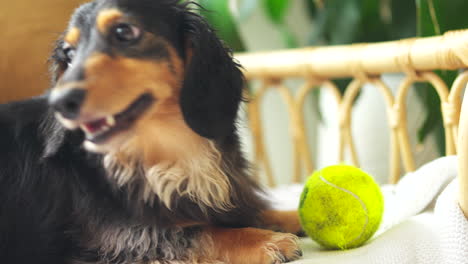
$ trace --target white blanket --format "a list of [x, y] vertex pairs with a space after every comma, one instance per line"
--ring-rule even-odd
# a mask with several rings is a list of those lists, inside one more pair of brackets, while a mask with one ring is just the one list
[[[314, 264], [333, 264], [337, 263], [366, 264], [430, 264], [437, 263], [460, 264], [468, 264], [468, 223], [457, 203], [457, 158], [452, 156], [438, 159], [422, 167], [414, 173], [409, 173], [396, 185], [390, 185], [381, 187], [385, 198], [385, 211], [383, 221], [375, 236], [364, 245], [356, 249], [344, 251], [325, 251], [309, 238], [300, 240], [304, 251], [304, 258], [293, 263]], [[278, 209], [296, 209], [302, 186], [294, 185], [279, 188], [271, 191], [270, 194]]]

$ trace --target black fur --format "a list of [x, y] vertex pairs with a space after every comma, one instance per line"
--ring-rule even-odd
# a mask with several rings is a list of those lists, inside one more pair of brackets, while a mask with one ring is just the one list
[[242, 95], [242, 90], [244, 82], [243, 76], [237, 64], [233, 61], [231, 56], [222, 43], [216, 36], [213, 31], [206, 22], [196, 15], [190, 14], [185, 19], [186, 26], [188, 30], [193, 48], [193, 55], [185, 78], [181, 96], [181, 105], [186, 121], [191, 127], [195, 131], [201, 135], [210, 138], [217, 138], [232, 134], [235, 128], [234, 125]]
[[[138, 17], [146, 29], [167, 39], [184, 59], [187, 38], [193, 48], [193, 54], [184, 81], [180, 101], [185, 120], [192, 129], [202, 136], [213, 139], [222, 156], [223, 167], [232, 186], [231, 198], [236, 207], [228, 212], [200, 206], [187, 197], [175, 197], [175, 208], [170, 210], [157, 200], [151, 206], [136, 198], [136, 194], [146, 181], [142, 180], [135, 185], [119, 188], [103, 167], [101, 155], [87, 152], [82, 147], [84, 137], [81, 131], [67, 131], [56, 121], [48, 105], [47, 95], [25, 101], [0, 105], [0, 262], [22, 264], [105, 263], [131, 263], [148, 260], [163, 260], [167, 257], [183, 259], [197, 237], [200, 227], [177, 227], [178, 222], [191, 221], [226, 227], [258, 226], [258, 213], [268, 206], [258, 195], [259, 188], [249, 177], [248, 164], [240, 151], [240, 145], [235, 126], [235, 121], [242, 94], [243, 79], [239, 67], [213, 31], [202, 18], [190, 11], [186, 4], [180, 4], [175, 0], [103, 0], [83, 5], [77, 10], [70, 23], [83, 29], [77, 61], [82, 60], [94, 50], [131, 57], [143, 56], [135, 50], [122, 52], [114, 47], [107, 47], [92, 30], [97, 11], [105, 7], [116, 6]], [[67, 71], [67, 62], [62, 50], [63, 40], [59, 40], [52, 56], [53, 85], [58, 78], [78, 80], [85, 77], [79, 67]], [[114, 254], [103, 251], [103, 247], [110, 247], [114, 244], [127, 245], [128, 233], [146, 235], [152, 238], [150, 243], [140, 248], [124, 248]], [[155, 60], [168, 54], [151, 46], [143, 47], [144, 57]], [[136, 167], [135, 179], [143, 179]]]

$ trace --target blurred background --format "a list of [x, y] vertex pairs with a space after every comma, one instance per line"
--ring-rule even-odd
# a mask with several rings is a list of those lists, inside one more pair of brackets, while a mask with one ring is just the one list
[[[272, 0], [199, 0], [205, 9], [202, 13], [218, 31], [221, 37], [237, 52], [253, 52], [261, 50], [287, 49], [308, 46], [341, 45], [354, 43], [390, 41], [405, 38], [440, 35], [449, 30], [468, 28], [468, 21], [463, 14], [468, 8], [468, 1], [463, 0]], [[389, 140], [388, 125], [384, 100], [374, 87], [366, 85], [354, 105], [352, 130], [362, 168], [369, 172], [381, 183], [387, 182], [389, 167]], [[438, 96], [429, 84], [417, 84], [416, 89], [411, 89], [408, 99], [409, 129], [416, 160], [418, 166], [444, 154], [444, 134]], [[307, 102], [306, 109], [309, 141], [316, 168], [337, 163], [338, 135], [337, 112], [333, 97], [322, 89], [316, 89]], [[262, 113], [266, 136], [266, 145], [276, 179], [279, 183], [289, 182], [293, 170], [291, 138], [287, 130], [288, 118], [286, 108], [278, 93], [270, 91], [262, 102]], [[396, 89], [403, 76], [402, 74], [388, 74], [382, 78], [391, 88]], [[445, 71], [438, 73], [447, 84], [451, 84], [456, 76], [455, 72]], [[244, 134], [246, 150], [252, 150], [252, 142], [247, 129]], [[345, 90], [350, 80], [345, 79], [335, 81], [341, 91]], [[287, 85], [293, 90], [301, 85], [292, 79]], [[255, 90], [258, 86], [251, 84], [251, 89]]]
[[[467, 28], [466, 12], [468, 8], [468, 1], [464, 0], [198, 0], [204, 8], [201, 12], [217, 30], [219, 35], [235, 52], [249, 52], [295, 48], [309, 46], [339, 45], [352, 43], [385, 41], [411, 37], [439, 35], [449, 30]], [[48, 88], [47, 58], [54, 41], [64, 28], [73, 9], [85, 1], [77, 0], [19, 0], [11, 1], [1, 0], [0, 5], [0, 26], [4, 40], [0, 44], [0, 103], [38, 95]], [[383, 98], [370, 86], [366, 86], [356, 101], [353, 113], [353, 131], [362, 167], [376, 177], [379, 182], [385, 182], [388, 175], [389, 136]], [[433, 89], [428, 89], [427, 84], [421, 84], [409, 98], [409, 106], [412, 142], [417, 150], [416, 157], [417, 163], [421, 164], [443, 154], [443, 130], [438, 98]], [[337, 162], [337, 138], [336, 108], [330, 95], [325, 92], [314, 92], [306, 104], [308, 136], [317, 168]], [[266, 135], [266, 143], [276, 179], [281, 183], [289, 181], [292, 173], [292, 143], [287, 129], [288, 119], [286, 108], [278, 93], [269, 91], [262, 104], [262, 112]], [[246, 153], [252, 158], [252, 139], [248, 129], [244, 110], [242, 114], [242, 136]], [[383, 77], [389, 86], [396, 87], [403, 75], [394, 74]], [[454, 72], [438, 72], [447, 83], [453, 82]], [[337, 80], [337, 84], [343, 92], [350, 80]], [[293, 90], [301, 84], [296, 80], [289, 80], [286, 84]], [[253, 82], [249, 89], [256, 89], [257, 85]]]
[[54, 42], [65, 28], [70, 15], [74, 8], [85, 1], [73, 0], [45, 0], [41, 1], [27, 0], [10, 1], [4, 0], [0, 0], [0, 29], [2, 33], [2, 40], [0, 43], [0, 103], [13, 100], [25, 98], [42, 93], [48, 86], [48, 67], [47, 62], [48, 56], [52, 49]]

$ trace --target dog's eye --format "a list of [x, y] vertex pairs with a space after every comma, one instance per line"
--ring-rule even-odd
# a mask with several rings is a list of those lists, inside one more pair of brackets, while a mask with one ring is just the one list
[[141, 35], [141, 30], [133, 25], [123, 23], [115, 26], [112, 33], [113, 33], [113, 37], [119, 42], [124, 43], [129, 43], [135, 41], [139, 39]]
[[75, 48], [68, 46], [70, 47], [65, 47], [63, 50], [63, 54], [65, 55], [66, 63], [70, 65], [72, 61], [76, 54], [76, 52]]

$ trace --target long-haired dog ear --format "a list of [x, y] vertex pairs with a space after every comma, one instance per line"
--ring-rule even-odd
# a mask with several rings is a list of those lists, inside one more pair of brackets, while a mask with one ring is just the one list
[[186, 122], [195, 132], [204, 137], [212, 139], [224, 137], [235, 131], [235, 121], [240, 103], [242, 100], [242, 91], [244, 84], [244, 78], [238, 64], [233, 61], [231, 51], [225, 47], [223, 43], [204, 19], [197, 15], [190, 12], [185, 13], [185, 29], [186, 39], [188, 43], [186, 72], [180, 98], [180, 102], [183, 115]]

